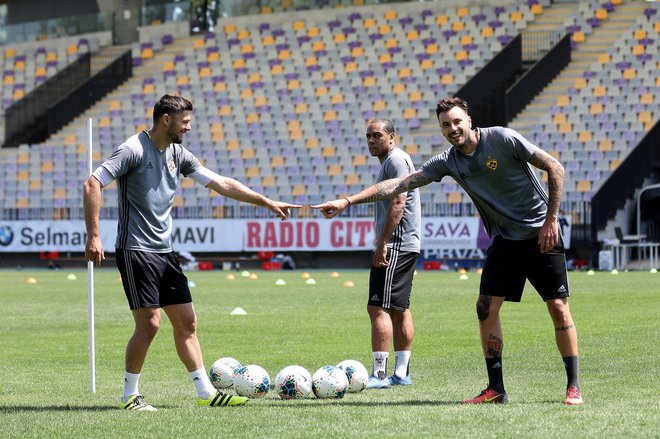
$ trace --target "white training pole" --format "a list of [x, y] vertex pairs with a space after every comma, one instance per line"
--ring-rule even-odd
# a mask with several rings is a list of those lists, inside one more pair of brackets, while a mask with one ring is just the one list
[[[95, 358], [94, 310], [94, 261], [88, 261], [88, 322], [89, 344], [89, 362], [90, 384], [90, 392], [94, 394], [96, 389]], [[92, 147], [93, 143], [92, 132], [92, 119], [91, 116], [88, 120], [88, 133], [89, 143], [87, 156], [88, 176], [92, 174]]]

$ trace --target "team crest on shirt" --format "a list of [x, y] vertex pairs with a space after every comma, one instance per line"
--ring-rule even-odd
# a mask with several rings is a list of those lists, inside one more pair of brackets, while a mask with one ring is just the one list
[[171, 160], [167, 162], [168, 171], [173, 172], [176, 170], [176, 165], [174, 161], [172, 160]]
[[486, 162], [486, 166], [491, 170], [494, 171], [497, 169], [498, 163], [496, 159], [492, 159], [492, 158]]

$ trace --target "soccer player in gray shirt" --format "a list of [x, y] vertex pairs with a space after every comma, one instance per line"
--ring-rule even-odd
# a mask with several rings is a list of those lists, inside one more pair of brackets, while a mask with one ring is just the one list
[[[436, 112], [443, 135], [451, 143], [452, 147], [429, 160], [416, 172], [407, 177], [392, 179], [376, 184], [354, 195], [315, 206], [328, 218], [336, 216], [350, 204], [374, 202], [441, 180], [445, 176], [451, 176], [468, 193], [478, 209], [493, 243], [487, 252], [476, 306], [482, 346], [486, 362], [489, 381], [487, 388], [474, 398], [464, 400], [463, 403], [501, 403], [509, 401], [503, 384], [502, 369], [503, 337], [499, 314], [503, 301], [520, 302], [525, 282], [528, 279], [545, 302], [555, 328], [555, 339], [566, 369], [567, 387], [564, 403], [568, 405], [583, 404], [579, 381], [578, 346], [576, 329], [568, 305], [569, 289], [563, 244], [558, 225], [558, 214], [563, 188], [564, 169], [558, 161], [513, 130], [501, 127], [479, 128], [473, 129], [467, 103], [457, 97], [439, 101]], [[529, 164], [548, 173], [548, 194], [546, 194]]]
[[94, 172], [84, 183], [84, 208], [87, 233], [85, 257], [99, 266], [104, 258], [104, 251], [99, 234], [99, 213], [102, 199], [101, 189], [117, 180], [119, 221], [115, 247], [118, 267], [127, 299], [134, 318], [135, 330], [127, 345], [125, 357], [124, 392], [120, 407], [124, 409], [150, 411], [157, 410], [151, 405], [146, 403], [138, 390], [138, 381], [149, 347], [160, 327], [160, 307], [164, 310], [172, 324], [175, 346], [180, 359], [190, 374], [198, 394], [198, 404], [202, 406], [232, 406], [246, 404], [247, 398], [222, 393], [213, 387], [205, 369], [196, 332], [197, 322], [187, 279], [171, 246], [172, 222], [170, 214], [178, 184], [183, 177], [188, 177], [224, 196], [267, 208], [283, 220], [289, 216], [289, 210], [300, 206], [271, 200], [253, 191], [234, 179], [221, 176], [202, 166], [198, 159], [181, 145], [184, 135], [191, 130], [192, 102], [177, 95], [164, 95], [153, 107], [153, 127], [132, 136], [118, 147]]
[[[406, 193], [399, 194], [392, 199], [379, 201], [376, 205], [376, 231], [377, 243], [372, 258], [367, 309], [370, 317], [373, 366], [373, 372], [368, 381], [367, 388], [388, 388], [392, 385], [412, 385], [409, 371], [409, 367], [414, 331], [412, 316], [409, 308], [414, 273], [420, 250], [421, 209], [418, 190], [414, 189]], [[380, 118], [372, 121], [368, 124], [366, 135], [369, 152], [380, 161], [381, 165], [376, 181], [383, 181], [392, 178], [409, 176], [415, 169], [410, 156], [396, 146], [396, 133], [394, 124], [390, 119]], [[390, 341], [393, 341], [395, 356], [395, 369], [393, 374], [387, 378]]]

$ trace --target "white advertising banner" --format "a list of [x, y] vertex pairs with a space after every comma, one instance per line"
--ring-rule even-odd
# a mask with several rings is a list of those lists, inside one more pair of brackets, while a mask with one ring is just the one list
[[[347, 218], [328, 220], [320, 218], [316, 219], [268, 220], [181, 220], [175, 220], [172, 241], [175, 250], [194, 252], [292, 251], [341, 251], [372, 250], [375, 242], [375, 231], [373, 219]], [[80, 220], [65, 221], [0, 221], [0, 252], [38, 252], [42, 251], [83, 252], [86, 236], [84, 221]], [[422, 249], [477, 249], [481, 226], [479, 219], [473, 217], [422, 218]], [[114, 252], [117, 222], [113, 220], [102, 220], [100, 225], [102, 242], [106, 252]]]

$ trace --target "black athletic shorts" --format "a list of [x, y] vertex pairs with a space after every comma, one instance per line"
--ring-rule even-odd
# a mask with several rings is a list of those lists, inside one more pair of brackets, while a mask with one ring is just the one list
[[371, 267], [369, 289], [369, 296], [368, 305], [380, 307], [387, 309], [405, 310], [409, 308], [410, 304], [410, 297], [412, 289], [413, 277], [419, 253], [415, 252], [409, 252], [394, 250], [388, 247], [387, 254], [387, 259], [390, 264], [386, 267]]
[[561, 240], [549, 253], [541, 253], [538, 238], [519, 241], [505, 239], [501, 237], [496, 237], [488, 249], [480, 283], [480, 294], [501, 297], [505, 297], [507, 301], [520, 302], [526, 279], [532, 284], [544, 301], [555, 298], [561, 298], [570, 296], [563, 242]]
[[143, 307], [159, 308], [174, 304], [192, 303], [192, 297], [188, 285], [188, 281], [181, 268], [178, 258], [174, 252], [164, 253], [155, 253], [133, 250], [116, 249], [116, 261], [121, 277], [125, 293], [131, 310]]

